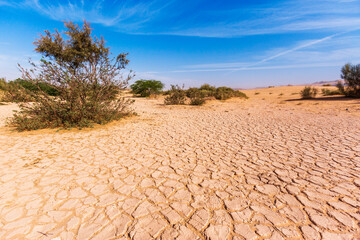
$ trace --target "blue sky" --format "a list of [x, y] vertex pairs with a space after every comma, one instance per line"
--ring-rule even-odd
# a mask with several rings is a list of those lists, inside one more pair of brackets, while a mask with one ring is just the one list
[[46, 29], [51, 31], [55, 29], [64, 30], [63, 21], [71, 20], [81, 24], [84, 18], [91, 23], [96, 36], [103, 35], [113, 53], [129, 52], [130, 68], [136, 72], [135, 80], [140, 78], [161, 80], [168, 86], [175, 83], [190, 87], [208, 83], [218, 86], [228, 86], [242, 88], [289, 84], [298, 84], [339, 79], [341, 66], [348, 62], [360, 64], [360, 0], [276, 0], [272, 1], [258, 0], [216, 1], [194, 0], [190, 1], [172, 0], [150, 0], [146, 1], [124, 0], [63, 1], [57, 0], [26, 0], [22, 1], [0, 0], [0, 75], [10, 80], [21, 76], [17, 68], [17, 62], [25, 66], [29, 57], [35, 60], [41, 58], [34, 51], [33, 41]]

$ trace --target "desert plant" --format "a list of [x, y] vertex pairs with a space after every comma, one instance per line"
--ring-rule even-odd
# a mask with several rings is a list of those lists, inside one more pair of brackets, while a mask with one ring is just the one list
[[215, 92], [216, 91], [216, 87], [214, 86], [212, 86], [208, 84], [204, 84], [198, 89], [203, 90], [205, 90], [211, 92]]
[[0, 78], [0, 90], [5, 91], [7, 91], [8, 85], [8, 84], [5, 78]]
[[169, 94], [164, 100], [164, 104], [169, 105], [181, 105], [185, 104], [186, 98], [186, 93], [184, 89], [177, 85], [171, 85], [171, 89], [169, 90]]
[[342, 82], [341, 81], [337, 81], [336, 87], [337, 87], [340, 94], [342, 95], [346, 95], [345, 87], [344, 86]]
[[218, 87], [216, 90], [215, 94], [215, 98], [219, 100], [225, 100], [230, 98], [233, 97], [234, 90], [228, 87]]
[[148, 97], [151, 95], [155, 94], [159, 94], [164, 87], [164, 85], [161, 81], [151, 80], [146, 80], [140, 79], [142, 80], [138, 80], [133, 84], [129, 87], [131, 88], [133, 93], [136, 94], [137, 94], [142, 97]]
[[226, 87], [218, 87], [216, 90], [215, 94], [215, 98], [219, 100], [225, 100], [234, 97], [248, 98], [245, 93], [238, 91], [233, 90], [232, 88]]
[[326, 87], [327, 86], [333, 86], [330, 84], [323, 84], [322, 86]]
[[343, 66], [341, 70], [341, 77], [344, 81], [345, 82], [345, 86], [340, 82], [337, 83], [337, 87], [338, 87], [340, 92], [347, 96], [352, 97], [360, 97], [360, 64], [356, 65], [353, 65], [349, 63]]
[[308, 99], [315, 98], [317, 94], [318, 90], [316, 88], [307, 86], [308, 87], [304, 87], [304, 88], [300, 93], [302, 98], [304, 99]]
[[[51, 127], [79, 127], [79, 128], [92, 126], [94, 123], [103, 124], [113, 120], [119, 119], [130, 113], [129, 106], [133, 101], [122, 98], [116, 98], [121, 89], [125, 88], [128, 80], [132, 77], [131, 73], [124, 79], [121, 72], [129, 62], [125, 53], [119, 55], [115, 58], [111, 58], [109, 48], [105, 46], [104, 38], [99, 39], [91, 36], [92, 28], [85, 20], [82, 28], [71, 22], [65, 22], [66, 30], [63, 37], [57, 30], [52, 34], [48, 31], [33, 43], [36, 45], [35, 51], [43, 55], [39, 65], [31, 62], [33, 68], [29, 70], [23, 68], [19, 65], [24, 79], [37, 87], [38, 91], [32, 91], [22, 87], [20, 94], [31, 97], [34, 102], [30, 104], [26, 103], [20, 103], [20, 111], [16, 113], [10, 123], [20, 131]], [[41, 88], [42, 84], [56, 90], [58, 94], [55, 98]]]
[[323, 95], [326, 96], [337, 95], [341, 95], [340, 91], [338, 90], [332, 90], [324, 88], [322, 89], [321, 90]]
[[205, 104], [206, 101], [204, 97], [193, 97], [191, 98], [190, 99], [190, 105], [201, 105]]

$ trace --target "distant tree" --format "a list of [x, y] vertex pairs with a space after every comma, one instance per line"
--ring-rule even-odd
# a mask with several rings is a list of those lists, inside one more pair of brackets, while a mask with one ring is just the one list
[[[11, 123], [19, 130], [27, 130], [50, 127], [87, 127], [95, 123], [102, 124], [120, 118], [129, 113], [128, 107], [132, 102], [123, 98], [117, 98], [119, 91], [125, 88], [132, 75], [131, 70], [129, 75], [124, 78], [121, 73], [128, 63], [127, 53], [120, 54], [112, 58], [103, 38], [99, 39], [91, 36], [92, 30], [89, 23], [85, 21], [81, 28], [72, 22], [65, 22], [66, 31], [61, 35], [56, 29], [54, 34], [47, 31], [35, 41], [35, 51], [43, 55], [40, 64], [31, 63], [34, 68], [27, 70], [20, 66], [24, 80], [36, 86], [39, 91], [34, 91], [24, 88], [20, 88], [23, 95], [29, 95], [33, 100], [34, 104], [20, 104], [20, 111], [15, 114]], [[55, 98], [41, 88], [41, 84], [45, 84], [58, 92]]]
[[360, 97], [360, 64], [356, 65], [353, 65], [349, 63], [343, 66], [341, 70], [341, 77], [344, 81], [345, 82], [345, 86], [340, 82], [337, 83], [337, 87], [338, 87], [340, 92], [341, 92], [347, 96], [352, 97]]
[[161, 91], [164, 87], [164, 85], [161, 81], [153, 80], [144, 80], [142, 79], [137, 81], [129, 87], [132, 89], [133, 94], [138, 94], [142, 97], [147, 97], [153, 94], [157, 94], [161, 92]]

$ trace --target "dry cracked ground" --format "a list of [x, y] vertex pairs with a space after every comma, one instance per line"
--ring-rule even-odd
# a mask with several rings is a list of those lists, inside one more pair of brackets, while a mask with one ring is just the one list
[[349, 114], [316, 113], [250, 100], [238, 100], [210, 103], [202, 107], [178, 106], [162, 106], [160, 100], [138, 100], [135, 107], [140, 116], [90, 130], [76, 131], [39, 131], [31, 133], [16, 133], [2, 127], [0, 138], [0, 239], [103, 239], [316, 239], [356, 239], [360, 237], [360, 117]]

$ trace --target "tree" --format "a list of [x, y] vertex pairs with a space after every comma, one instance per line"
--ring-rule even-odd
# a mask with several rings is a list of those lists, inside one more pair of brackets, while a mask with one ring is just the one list
[[142, 80], [137, 80], [135, 83], [130, 86], [134, 94], [138, 94], [142, 97], [148, 97], [152, 94], [158, 94], [164, 88], [164, 84], [160, 81], [152, 80], [146, 80], [140, 79]]
[[340, 92], [343, 92], [346, 96], [353, 97], [360, 97], [360, 64], [356, 65], [353, 65], [349, 63], [343, 66], [341, 70], [341, 78], [344, 80], [346, 88], [341, 82], [338, 82], [337, 87], [338, 87]]
[[[95, 123], [101, 124], [118, 119], [130, 113], [129, 106], [133, 101], [116, 97], [127, 85], [132, 76], [131, 70], [125, 79], [121, 73], [125, 68], [129, 61], [126, 53], [119, 54], [115, 58], [111, 58], [109, 48], [105, 46], [104, 38], [99, 39], [91, 36], [92, 30], [89, 23], [85, 21], [82, 28], [72, 22], [65, 22], [66, 31], [61, 35], [56, 29], [54, 34], [47, 31], [34, 42], [36, 51], [43, 56], [39, 64], [30, 61], [33, 67], [30, 71], [19, 66], [23, 74], [23, 79], [37, 86], [38, 91], [30, 91], [24, 88], [21, 89], [22, 94], [30, 95], [34, 102], [33, 104], [20, 103], [20, 111], [15, 114], [11, 122], [19, 130], [27, 130], [50, 127], [88, 127]], [[41, 83], [55, 89], [58, 94], [55, 98], [41, 89]]]

